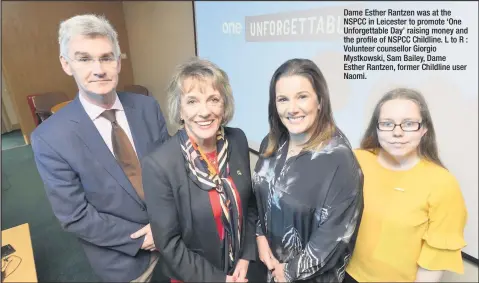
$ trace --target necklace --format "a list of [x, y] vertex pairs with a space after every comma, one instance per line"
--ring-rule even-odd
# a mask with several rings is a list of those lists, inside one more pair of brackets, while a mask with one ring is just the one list
[[288, 155], [295, 155], [299, 153], [300, 151], [301, 153], [302, 147], [296, 148], [295, 148], [290, 145], [290, 149], [288, 151]]

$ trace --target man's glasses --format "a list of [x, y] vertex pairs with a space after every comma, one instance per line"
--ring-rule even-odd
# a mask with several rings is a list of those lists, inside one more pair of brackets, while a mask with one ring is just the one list
[[72, 61], [76, 62], [81, 66], [87, 68], [91, 68], [94, 64], [94, 62], [98, 61], [102, 67], [116, 67], [118, 63], [118, 59], [116, 57], [112, 56], [105, 56], [97, 59], [96, 59], [89, 57], [82, 57], [73, 59], [66, 57], [67, 58]]
[[377, 125], [378, 130], [383, 131], [392, 131], [398, 126], [405, 132], [412, 132], [417, 131], [421, 128], [422, 124], [421, 122], [405, 121], [407, 122], [399, 123], [401, 124], [397, 124], [390, 122], [378, 122]]

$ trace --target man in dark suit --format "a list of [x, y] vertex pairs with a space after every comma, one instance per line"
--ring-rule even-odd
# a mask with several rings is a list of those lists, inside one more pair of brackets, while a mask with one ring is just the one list
[[169, 138], [164, 118], [158, 104], [154, 98], [138, 94], [116, 92], [121, 63], [117, 33], [106, 19], [93, 15], [82, 15], [73, 17], [61, 23], [59, 31], [60, 59], [63, 70], [76, 81], [79, 91], [75, 99], [40, 125], [32, 134], [31, 141], [38, 170], [45, 185], [46, 193], [54, 213], [65, 230], [74, 234], [81, 242], [92, 267], [102, 280], [120, 282], [148, 282], [158, 259], [147, 214], [141, 178], [142, 174], [139, 160], [151, 150]]

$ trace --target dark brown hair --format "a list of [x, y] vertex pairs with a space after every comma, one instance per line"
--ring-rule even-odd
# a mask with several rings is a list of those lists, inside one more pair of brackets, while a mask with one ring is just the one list
[[312, 127], [314, 128], [311, 136], [304, 146], [304, 150], [316, 148], [322, 143], [331, 139], [334, 134], [338, 129], [334, 121], [327, 84], [325, 79], [319, 68], [313, 61], [306, 59], [290, 59], [284, 63], [276, 70], [271, 79], [269, 91], [269, 102], [268, 113], [270, 129], [268, 136], [268, 146], [263, 155], [265, 157], [269, 157], [279, 148], [279, 144], [282, 139], [289, 136], [288, 130], [283, 124], [279, 116], [276, 104], [276, 84], [281, 78], [291, 76], [301, 76], [309, 80], [317, 96], [320, 107], [317, 118]]
[[422, 121], [422, 126], [428, 130], [421, 139], [418, 149], [418, 155], [423, 158], [445, 168], [439, 157], [436, 140], [436, 135], [430, 113], [425, 99], [421, 93], [415, 90], [404, 88], [397, 88], [388, 92], [380, 99], [375, 108], [368, 126], [360, 144], [360, 148], [376, 153], [381, 147], [379, 143], [377, 132], [377, 125], [379, 118], [381, 108], [385, 102], [395, 99], [403, 99], [412, 101], [418, 105]]

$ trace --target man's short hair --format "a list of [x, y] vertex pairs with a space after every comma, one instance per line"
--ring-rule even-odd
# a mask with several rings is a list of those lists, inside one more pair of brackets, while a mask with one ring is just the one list
[[78, 15], [70, 18], [60, 23], [58, 40], [60, 47], [60, 56], [67, 57], [68, 59], [68, 48], [70, 40], [74, 37], [80, 35], [91, 37], [103, 36], [109, 38], [113, 45], [113, 52], [115, 57], [120, 57], [120, 49], [118, 39], [118, 34], [108, 20], [103, 16], [91, 14], [86, 14], [84, 15]]

